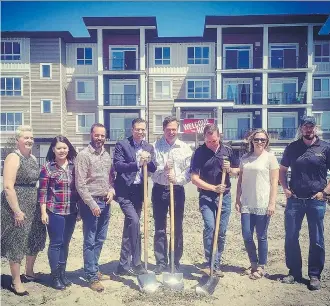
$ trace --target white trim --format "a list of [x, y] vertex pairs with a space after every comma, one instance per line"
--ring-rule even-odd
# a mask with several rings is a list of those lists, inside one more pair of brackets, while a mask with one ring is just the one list
[[[195, 67], [195, 65], [199, 65], [197, 66], [199, 67], [207, 65], [210, 65], [211, 63], [211, 50], [212, 46], [210, 44], [200, 45], [195, 44], [191, 44], [186, 46], [186, 63], [188, 67], [191, 66]], [[194, 63], [188, 63], [189, 58], [188, 57], [188, 48], [206, 48], [206, 46], [209, 50], [208, 55], [208, 63], [202, 63], [198, 64]], [[203, 57], [203, 55], [202, 54], [201, 60], [205, 59], [207, 59]], [[194, 55], [194, 60], [195, 62], [196, 58]], [[194, 49], [194, 53], [195, 55], [195, 51]]]
[[268, 78], [268, 93], [273, 93], [270, 91], [270, 87], [271, 83], [281, 83], [283, 85], [285, 83], [293, 83], [293, 81], [296, 85], [296, 92], [298, 92], [298, 77], [292, 77], [288, 78]]
[[[95, 80], [93, 79], [77, 79], [76, 77], [75, 82], [75, 99], [78, 101], [94, 101], [95, 99]], [[78, 95], [78, 87], [77, 83], [79, 82], [93, 82], [93, 87], [92, 85], [93, 91], [92, 93], [93, 97], [94, 98], [79, 98]]]
[[[235, 105], [234, 104], [233, 102], [202, 102], [198, 104], [195, 102], [174, 102], [174, 107], [180, 107], [203, 108], [212, 108], [223, 107], [227, 107], [231, 108]], [[253, 107], [256, 108], [256, 106]]]
[[[315, 76], [317, 77], [313, 77], [312, 88], [312, 94], [313, 99], [330, 99], [330, 76], [319, 76], [321, 77]], [[321, 89], [320, 93], [322, 94], [322, 80], [324, 79], [328, 79], [329, 85], [329, 96], [326, 97], [322, 96], [318, 97], [314, 95], [314, 83], [315, 79], [321, 79]]]
[[[153, 79], [153, 99], [156, 100], [172, 100], [173, 98], [173, 90], [172, 92], [173, 84], [173, 80], [171, 79]], [[170, 82], [170, 96], [168, 97], [162, 97], [156, 96], [156, 82]]]
[[[62, 124], [63, 120], [63, 79], [62, 72], [63, 74], [62, 65], [62, 40], [63, 39], [59, 38], [59, 49], [60, 61], [59, 59], [60, 77], [60, 111], [61, 129], [60, 127], [61, 134], [65, 134], [63, 132], [64, 128], [64, 124]], [[66, 49], [65, 47], [65, 51], [66, 53]], [[51, 75], [52, 77], [52, 73], [51, 71]], [[51, 104], [53, 104], [52, 102]], [[52, 69], [51, 70], [52, 72]]]
[[[42, 114], [52, 114], [53, 112], [53, 103], [52, 99], [42, 98], [40, 100], [40, 110]], [[50, 113], [46, 113], [44, 112], [44, 108], [43, 101], [50, 101]]]
[[[223, 44], [223, 54], [224, 64], [222, 69], [227, 69], [226, 66], [226, 47], [232, 47], [247, 46], [250, 48], [249, 51], [249, 68], [235, 68], [238, 69], [253, 69], [253, 53], [254, 45], [252, 44]], [[238, 49], [236, 50], [240, 50], [242, 49]], [[234, 67], [233, 69], [235, 69]]]
[[[22, 120], [21, 124], [20, 124], [16, 126], [14, 123], [14, 130], [12, 131], [1, 131], [1, 134], [4, 134], [15, 133], [15, 125], [17, 128], [20, 125], [24, 125], [24, 112], [22, 111], [23, 112], [13, 111], [1, 111], [0, 114], [6, 113], [5, 114], [11, 113], [14, 114], [18, 113], [21, 114]], [[7, 114], [6, 116], [6, 121], [7, 119]], [[7, 122], [5, 126], [7, 127]], [[1, 126], [1, 122], [0, 124]]]
[[[212, 80], [210, 79], [202, 79], [188, 78], [190, 79], [186, 79], [186, 99], [210, 99], [211, 97], [211, 92], [212, 88], [211, 86]], [[209, 95], [208, 97], [194, 98], [189, 98], [188, 95], [188, 81], [192, 81], [196, 82], [201, 81], [208, 81], [209, 83]], [[194, 84], [194, 88], [195, 90], [195, 86]]]
[[[109, 70], [106, 71], [124, 71], [126, 70], [131, 71], [127, 69], [113, 69], [112, 67], [112, 63], [111, 59], [113, 59], [112, 54], [112, 48], [123, 48], [121, 49], [130, 48], [134, 48], [135, 50], [135, 65], [136, 69], [132, 71], [139, 70], [139, 65], [138, 60], [139, 62], [138, 51], [138, 45], [109, 45], [109, 59], [108, 57], [109, 65]], [[116, 52], [121, 52], [130, 51], [134, 51], [132, 50], [113, 50]]]
[[[94, 64], [94, 55], [93, 44], [85, 46], [86, 45], [80, 46], [82, 45], [76, 45], [75, 48], [75, 60], [74, 67], [78, 67], [83, 66], [92, 67]], [[78, 64], [77, 49], [79, 48], [83, 49], [90, 48], [92, 51], [92, 60], [91, 58], [92, 63], [90, 65], [82, 64]], [[78, 60], [82, 60], [86, 61], [85, 55], [84, 53], [84, 58]], [[88, 59], [86, 60], [91, 60], [89, 59]], [[85, 51], [84, 52], [85, 54]]]
[[168, 115], [172, 115], [171, 114], [170, 110], [168, 113], [164, 112], [153, 112], [153, 134], [158, 135], [163, 134], [163, 129], [161, 124], [161, 131], [156, 131], [156, 116], [162, 116], [162, 120], [161, 121], [163, 122], [165, 117], [170, 116]]
[[142, 26], [88, 26], [85, 28], [90, 29], [138, 29], [142, 28], [149, 29], [156, 29], [156, 26], [144, 26], [140, 25]]
[[[52, 63], [40, 63], [40, 67], [39, 65], [40, 71], [40, 79], [52, 79]], [[43, 66], [45, 65], [49, 65], [50, 67], [50, 77], [43, 77], [42, 72], [43, 74], [42, 67]], [[60, 61], [61, 59], [61, 54], [60, 56]]]
[[[78, 129], [78, 118], [79, 114], [80, 116], [84, 115], [87, 116], [85, 115], [90, 115], [94, 116], [93, 122], [94, 121], [95, 123], [95, 113], [76, 113], [76, 134], [90, 134], [90, 133], [89, 129], [88, 132], [80, 132]], [[90, 129], [90, 127], [87, 128]]]
[[226, 25], [220, 24], [222, 25], [205, 25], [205, 28], [219, 28], [217, 27], [226, 28], [230, 28], [245, 27], [243, 28], [251, 27], [251, 28], [267, 26], [270, 27], [287, 27], [306, 26], [310, 25], [317, 26], [322, 26], [325, 24], [323, 23], [296, 23], [272, 24], [260, 24], [256, 23], [258, 24], [248, 24], [250, 25], [244, 24], [240, 24]]
[[[153, 47], [153, 59], [154, 61], [153, 65], [159, 67], [157, 66], [162, 67], [171, 66], [172, 49], [172, 46], [171, 45], [167, 45], [159, 44], [160, 45], [155, 45], [151, 46]], [[156, 48], [169, 48], [170, 50], [170, 57], [169, 59], [170, 63], [168, 64], [156, 64], [156, 60], [155, 51]], [[162, 56], [163, 56], [163, 50], [162, 52]], [[162, 62], [164, 60], [162, 57]]]
[[[15, 59], [7, 60], [1, 60], [2, 63], [22, 63], [23, 61], [23, 51], [22, 53], [23, 40], [21, 39], [17, 39], [7, 38], [5, 39], [1, 38], [1, 42], [8, 43], [19, 43], [20, 47], [20, 55], [19, 53], [20, 59], [18, 60], [13, 60]], [[4, 54], [6, 53], [0, 55], [3, 56], [14, 56], [14, 53], [10, 54]]]
[[[21, 79], [21, 95], [17, 96], [18, 95], [14, 96], [16, 95], [11, 96], [9, 95], [4, 95], [0, 97], [3, 98], [5, 97], [8, 98], [17, 97], [15, 98], [19, 97], [23, 97], [24, 95], [24, 93], [23, 88], [24, 90], [23, 81], [23, 76], [15, 76], [9, 75], [11, 76], [5, 75], [6, 76], [2, 75], [1, 75], [1, 79], [3, 78], [7, 79], [5, 78], [10, 78], [12, 79], [17, 78]], [[13, 82], [13, 93], [14, 91], [14, 80]], [[31, 77], [29, 78], [30, 80], [31, 82]], [[6, 91], [6, 89], [3, 90]]]

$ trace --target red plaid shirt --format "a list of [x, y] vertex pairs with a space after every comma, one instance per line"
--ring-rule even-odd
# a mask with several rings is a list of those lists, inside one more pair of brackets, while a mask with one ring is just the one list
[[77, 204], [79, 197], [75, 187], [74, 169], [74, 165], [70, 160], [67, 167], [65, 171], [62, 167], [58, 166], [56, 162], [48, 162], [44, 165], [42, 167], [39, 178], [39, 183], [38, 198], [40, 205], [46, 205], [47, 209], [55, 214], [66, 215], [77, 212]]

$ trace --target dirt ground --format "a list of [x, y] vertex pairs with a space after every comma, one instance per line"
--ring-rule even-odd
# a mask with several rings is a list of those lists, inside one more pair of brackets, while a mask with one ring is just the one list
[[[201, 279], [201, 274], [194, 264], [203, 262], [202, 229], [202, 219], [198, 207], [198, 202], [194, 186], [188, 186], [184, 222], [184, 252], [182, 263], [185, 290], [181, 294], [161, 289], [151, 295], [140, 293], [136, 278], [130, 277], [115, 278], [112, 274], [118, 263], [123, 222], [123, 215], [117, 203], [112, 204], [112, 212], [108, 234], [100, 259], [101, 271], [111, 276], [111, 280], [103, 282], [106, 290], [102, 293], [97, 293], [90, 290], [84, 279], [82, 253], [82, 226], [81, 222], [77, 224], [71, 243], [68, 264], [68, 275], [74, 284], [69, 288], [60, 292], [53, 289], [48, 286], [49, 269], [46, 250], [39, 254], [36, 264], [35, 270], [42, 273], [40, 283], [27, 283], [26, 286], [31, 295], [27, 297], [18, 297], [5, 288], [10, 281], [9, 265], [4, 259], [1, 263], [2, 283], [1, 297], [3, 305], [91, 305], [115, 305], [145, 306], [177, 305], [181, 306], [190, 305], [208, 306], [213, 305], [319, 305], [330, 305], [330, 207], [328, 206], [325, 218], [326, 252], [326, 262], [322, 277], [322, 290], [315, 292], [309, 291], [306, 284], [299, 284], [287, 285], [283, 284], [278, 280], [287, 273], [284, 255], [284, 206], [285, 200], [283, 195], [279, 195], [277, 203], [277, 211], [270, 224], [269, 231], [269, 259], [267, 269], [268, 277], [255, 281], [251, 280], [246, 276], [241, 276], [242, 269], [248, 267], [248, 259], [242, 239], [239, 214], [235, 212], [233, 208], [227, 235], [227, 241], [223, 258], [223, 269], [225, 276], [219, 283], [212, 297], [197, 297], [193, 289]], [[308, 235], [306, 219], [304, 220], [300, 239], [303, 257], [303, 273], [307, 282]], [[153, 254], [153, 221], [150, 209], [149, 269], [153, 269], [155, 261]]]

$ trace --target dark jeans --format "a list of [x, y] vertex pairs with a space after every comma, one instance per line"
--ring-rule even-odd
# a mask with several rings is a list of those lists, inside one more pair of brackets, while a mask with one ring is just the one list
[[121, 251], [120, 255], [120, 259], [119, 264], [128, 270], [132, 261], [132, 266], [136, 266], [141, 264], [141, 242], [140, 223], [140, 219], [142, 207], [143, 197], [143, 184], [138, 185], [132, 185], [129, 187], [127, 187], [127, 192], [125, 196], [118, 195], [116, 199], [120, 206], [125, 216], [123, 231]]
[[[203, 238], [205, 257], [206, 261], [211, 264], [212, 251], [214, 235], [216, 217], [218, 205], [219, 198], [212, 199], [212, 198], [202, 195], [201, 194], [199, 201], [200, 209], [204, 222]], [[224, 249], [225, 243], [226, 233], [229, 221], [231, 210], [231, 196], [230, 192], [223, 196], [222, 207], [221, 211], [220, 224], [219, 234], [218, 239], [218, 248], [215, 259], [215, 267], [219, 269], [222, 254]]]
[[47, 227], [49, 238], [48, 258], [50, 267], [52, 272], [56, 270], [59, 264], [66, 265], [68, 254], [69, 249], [69, 245], [75, 226], [76, 222], [77, 214], [75, 213], [67, 215], [61, 215], [57, 214], [47, 211], [49, 218], [49, 222]]
[[[152, 191], [153, 215], [155, 223], [154, 249], [156, 264], [164, 266], [168, 265], [168, 259], [167, 255], [168, 251], [168, 243], [166, 234], [167, 220], [167, 215], [170, 203], [170, 192], [168, 187], [163, 186], [156, 184], [154, 184]], [[174, 222], [175, 231], [174, 248], [174, 261], [175, 265], [179, 265], [183, 252], [183, 230], [182, 226], [184, 213], [185, 191], [183, 186], [176, 186], [174, 188], [174, 216], [175, 214]]]
[[287, 205], [285, 211], [285, 249], [286, 263], [290, 274], [297, 278], [301, 277], [302, 263], [301, 253], [299, 241], [299, 234], [304, 216], [306, 213], [308, 224], [310, 242], [309, 246], [308, 269], [308, 273], [309, 277], [314, 276], [320, 278], [324, 265], [325, 259], [324, 232], [324, 226], [323, 222], [326, 209], [326, 202], [313, 199], [299, 199], [292, 197], [287, 200]]
[[[253, 264], [266, 265], [267, 263], [268, 248], [267, 233], [270, 217], [267, 215], [259, 215], [246, 213], [242, 213], [241, 216], [242, 236], [243, 236], [245, 247], [249, 257], [250, 263]], [[258, 242], [258, 255], [257, 257], [256, 246], [253, 237], [254, 229], [256, 229], [257, 236]]]
[[97, 201], [98, 204], [101, 210], [101, 213], [99, 217], [94, 217], [90, 208], [86, 204], [82, 203], [80, 206], [80, 210], [81, 216], [83, 223], [83, 231], [84, 241], [83, 246], [84, 268], [85, 273], [88, 281], [94, 281], [98, 279], [97, 274], [99, 267], [98, 263], [103, 244], [106, 238], [109, 224], [110, 214], [110, 206], [103, 201]]

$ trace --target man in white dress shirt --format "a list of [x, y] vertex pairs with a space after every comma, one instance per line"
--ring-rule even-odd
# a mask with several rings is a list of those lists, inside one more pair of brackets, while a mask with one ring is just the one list
[[169, 116], [164, 119], [163, 126], [164, 136], [154, 143], [157, 168], [156, 172], [151, 176], [154, 183], [152, 191], [153, 214], [155, 222], [154, 251], [157, 265], [154, 271], [157, 275], [162, 273], [166, 268], [169, 261], [168, 255], [168, 245], [166, 233], [167, 217], [170, 201], [170, 192], [169, 187], [170, 181], [174, 186], [174, 197], [175, 233], [174, 250], [175, 248], [174, 262], [177, 272], [180, 266], [180, 262], [183, 252], [183, 233], [182, 226], [184, 211], [185, 194], [184, 187], [190, 180], [190, 164], [192, 152], [189, 146], [177, 138], [179, 126], [179, 121], [173, 116]]

